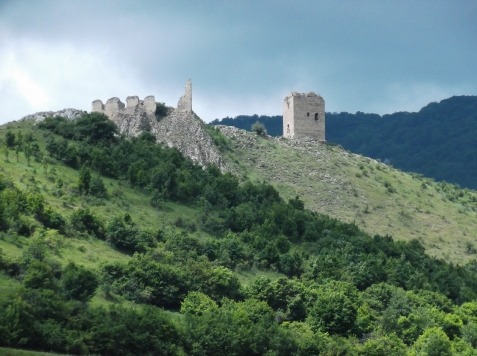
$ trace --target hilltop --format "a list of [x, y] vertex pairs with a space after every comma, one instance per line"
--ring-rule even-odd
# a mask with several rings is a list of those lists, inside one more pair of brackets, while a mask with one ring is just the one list
[[254, 133], [228, 126], [214, 126], [229, 139], [230, 150], [223, 150], [224, 160], [242, 180], [265, 181], [272, 184], [287, 199], [298, 195], [305, 203], [306, 208], [328, 215], [346, 222], [354, 222], [361, 228], [371, 234], [390, 235], [396, 239], [408, 241], [412, 239], [418, 239], [430, 255], [458, 263], [474, 258], [472, 246], [476, 244], [477, 236], [477, 192], [466, 189], [461, 189], [454, 185], [435, 181], [418, 174], [409, 174], [372, 159], [348, 151], [339, 146], [322, 144], [316, 142], [299, 140], [290, 140], [274, 137], [261, 137]]
[[[352, 152], [383, 161], [405, 171], [419, 173], [437, 180], [456, 183], [463, 187], [477, 189], [477, 162], [474, 158], [477, 154], [477, 149], [474, 138], [477, 132], [477, 96], [455, 96], [438, 102], [430, 103], [417, 112], [399, 112], [387, 115], [369, 114], [358, 111], [354, 114], [345, 112], [339, 113], [326, 113], [326, 138], [328, 142], [339, 144]], [[253, 123], [260, 120], [266, 127], [269, 135], [280, 137], [283, 133], [282, 116], [241, 116], [212, 121], [212, 125], [221, 124], [250, 130]]]

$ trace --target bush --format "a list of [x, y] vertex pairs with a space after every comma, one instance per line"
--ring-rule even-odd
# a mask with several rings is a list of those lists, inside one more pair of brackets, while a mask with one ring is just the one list
[[257, 122], [253, 124], [251, 128], [253, 132], [260, 136], [266, 136], [267, 134], [266, 128], [265, 125], [257, 121]]
[[156, 105], [155, 115], [158, 120], [168, 115], [168, 109], [165, 103], [157, 102]]
[[96, 289], [98, 286], [98, 280], [94, 273], [82, 266], [79, 266], [72, 262], [70, 262], [63, 271], [61, 279], [61, 284], [64, 294], [67, 299], [72, 299], [84, 302], [90, 300], [95, 293]]
[[5, 138], [5, 142], [7, 147], [10, 148], [14, 148], [15, 144], [15, 134], [10, 131], [12, 130], [10, 130], [6, 133]]
[[94, 176], [96, 177], [91, 178], [89, 189], [89, 194], [96, 197], [101, 198], [106, 197], [107, 193], [103, 180], [98, 176]]
[[70, 219], [70, 223], [72, 227], [76, 230], [80, 232], [86, 232], [99, 238], [105, 238], [103, 224], [97, 216], [90, 212], [89, 208], [83, 209], [80, 208], [73, 212]]

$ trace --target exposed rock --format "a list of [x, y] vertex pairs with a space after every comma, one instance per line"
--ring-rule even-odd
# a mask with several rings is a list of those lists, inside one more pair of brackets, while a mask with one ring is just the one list
[[105, 113], [118, 127], [121, 133], [129, 137], [138, 136], [141, 132], [146, 131], [153, 133], [159, 141], [170, 147], [176, 147], [181, 153], [204, 166], [210, 163], [217, 165], [223, 171], [227, 170], [223, 163], [221, 155], [214, 142], [206, 130], [204, 122], [192, 111], [192, 86], [190, 78], [186, 85], [185, 94], [180, 98], [176, 109], [169, 106], [167, 116], [158, 119], [155, 115], [156, 102], [153, 96], [148, 96], [142, 101], [136, 96], [127, 97], [127, 107], [117, 98], [110, 98], [105, 105], [99, 100], [95, 100], [92, 104], [92, 111]]
[[67, 108], [62, 110], [54, 112], [52, 111], [40, 112], [22, 117], [19, 121], [36, 121], [34, 122], [43, 121], [47, 117], [55, 117], [60, 116], [65, 118], [69, 120], [74, 120], [80, 117], [87, 112], [71, 108]]

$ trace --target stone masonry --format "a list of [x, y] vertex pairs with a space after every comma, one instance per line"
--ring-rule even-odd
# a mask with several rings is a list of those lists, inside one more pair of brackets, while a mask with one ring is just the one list
[[219, 152], [210, 135], [206, 132], [204, 122], [192, 111], [192, 84], [190, 78], [186, 85], [184, 94], [179, 100], [176, 108], [168, 107], [167, 117], [156, 118], [155, 114], [156, 104], [154, 96], [148, 96], [142, 101], [136, 96], [131, 96], [126, 99], [126, 105], [115, 97], [108, 100], [104, 106], [101, 100], [92, 101], [92, 112], [102, 112], [115, 122], [120, 132], [128, 136], [138, 136], [141, 132], [146, 131], [153, 133], [159, 141], [170, 147], [175, 147], [185, 155], [194, 161], [204, 166], [210, 163], [216, 164], [222, 171], [226, 170]]
[[313, 92], [303, 93], [292, 92], [291, 94], [284, 99], [283, 108], [283, 136], [287, 138], [298, 139], [308, 137], [325, 142], [325, 103], [322, 97]]

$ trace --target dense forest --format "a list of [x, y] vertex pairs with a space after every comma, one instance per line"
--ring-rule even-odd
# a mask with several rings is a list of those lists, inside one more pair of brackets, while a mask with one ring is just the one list
[[[20, 258], [0, 252], [0, 268], [4, 274], [22, 283], [15, 296], [0, 305], [0, 345], [75, 354], [128, 355], [342, 355], [475, 355], [477, 343], [477, 260], [462, 267], [427, 256], [419, 241], [397, 242], [389, 236], [370, 236], [355, 226], [306, 210], [298, 197], [284, 201], [274, 187], [266, 183], [242, 183], [230, 173], [223, 174], [214, 166], [202, 168], [173, 149], [157, 144], [154, 136], [146, 132], [131, 140], [118, 135], [116, 126], [102, 114], [92, 113], [74, 121], [58, 118], [48, 118], [36, 127], [48, 140], [45, 152], [40, 149], [34, 136], [8, 130], [2, 147], [7, 161], [22, 152], [26, 159], [40, 161], [59, 191], [63, 188], [61, 180], [50, 172], [55, 165], [66, 165], [77, 170], [77, 184], [70, 188], [70, 194], [108, 199], [103, 177], [114, 178], [149, 195], [151, 205], [159, 209], [166, 200], [201, 208], [200, 224], [180, 220], [155, 230], [145, 229], [128, 215], [98, 216], [85, 205], [68, 214], [47, 204], [33, 175], [26, 189], [19, 189], [14, 178], [0, 172], [0, 239], [23, 236], [31, 240]], [[85, 237], [107, 241], [115, 249], [133, 255], [129, 261], [106, 263], [96, 270], [71, 262], [62, 267], [55, 258], [55, 252], [65, 240]], [[95, 293], [120, 297], [136, 304], [137, 308], [91, 306], [88, 302]], [[282, 275], [274, 280], [262, 274], [246, 285], [240, 282], [235, 272], [252, 268]], [[192, 233], [199, 229], [210, 237], [200, 239]]]
[[[355, 153], [381, 160], [402, 170], [420, 173], [437, 180], [455, 183], [468, 188], [477, 189], [477, 162], [474, 158], [477, 154], [477, 143], [474, 137], [477, 132], [477, 96], [455, 96], [437, 103], [431, 103], [417, 112], [399, 112], [388, 115], [366, 114], [359, 111], [355, 114], [347, 113], [326, 113], [326, 138], [328, 142], [338, 144]], [[269, 135], [276, 136], [282, 135], [282, 116], [241, 116], [234, 118], [226, 118], [210, 123], [234, 126], [250, 131], [252, 124], [258, 121], [265, 125]]]

